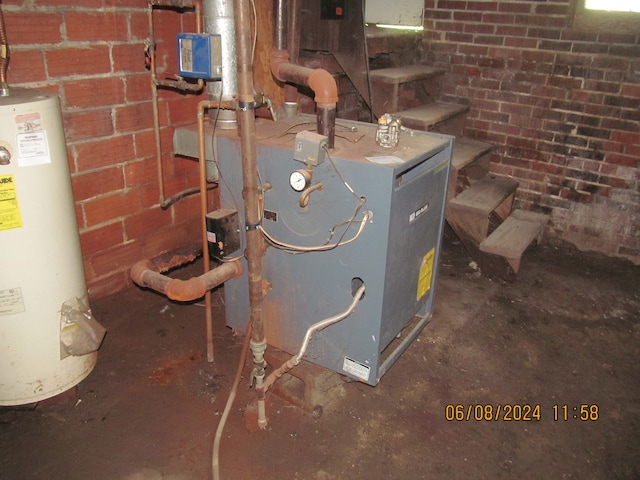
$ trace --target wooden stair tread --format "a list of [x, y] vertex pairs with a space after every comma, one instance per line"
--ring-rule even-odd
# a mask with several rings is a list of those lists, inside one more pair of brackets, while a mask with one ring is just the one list
[[378, 69], [370, 71], [370, 77], [372, 81], [376, 81], [387, 84], [399, 84], [428, 79], [444, 74], [445, 70], [432, 67], [425, 65], [415, 64], [417, 65], [407, 65], [402, 67]]
[[400, 117], [403, 126], [414, 129], [427, 131], [434, 126], [458, 115], [465, 113], [469, 110], [469, 106], [465, 105], [439, 102], [435, 102], [408, 110], [396, 112]]
[[549, 219], [548, 215], [518, 209], [513, 211], [509, 217], [493, 232], [481, 243], [479, 247], [481, 251], [502, 256], [509, 259], [519, 259], [523, 253], [533, 240], [539, 236]]
[[457, 170], [461, 170], [467, 165], [480, 158], [493, 149], [493, 145], [489, 143], [462, 137], [460, 137], [455, 139], [452, 157], [452, 165]]
[[462, 192], [456, 197], [449, 201], [449, 207], [455, 209], [470, 211], [484, 215], [488, 215], [493, 211], [510, 195], [517, 189], [518, 185], [517, 181], [508, 177], [492, 176], [486, 176]]

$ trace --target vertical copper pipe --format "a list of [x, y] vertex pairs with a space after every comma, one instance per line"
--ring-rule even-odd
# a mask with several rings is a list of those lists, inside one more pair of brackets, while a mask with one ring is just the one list
[[258, 226], [260, 221], [259, 206], [259, 193], [257, 173], [254, 103], [253, 71], [251, 61], [251, 19], [249, 6], [247, 0], [235, 0], [235, 23], [238, 58], [238, 127], [242, 151], [243, 192], [247, 249], [245, 253], [248, 269], [250, 305], [250, 320], [252, 324], [252, 343], [265, 344], [264, 330], [262, 318], [262, 257], [264, 250], [263, 238]]

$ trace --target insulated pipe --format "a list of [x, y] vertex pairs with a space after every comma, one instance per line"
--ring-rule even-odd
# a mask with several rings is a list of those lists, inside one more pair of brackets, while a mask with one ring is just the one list
[[0, 96], [9, 96], [9, 88], [7, 80], [7, 71], [9, 59], [9, 50], [3, 14], [0, 5]]

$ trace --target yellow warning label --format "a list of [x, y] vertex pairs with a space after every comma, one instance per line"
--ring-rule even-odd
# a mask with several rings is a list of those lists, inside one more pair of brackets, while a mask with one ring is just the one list
[[18, 204], [17, 194], [13, 175], [0, 175], [0, 230], [7, 230], [22, 227], [22, 221]]
[[423, 257], [419, 273], [417, 293], [417, 300], [419, 300], [430, 290], [432, 277], [434, 259], [435, 255], [435, 248], [433, 248]]

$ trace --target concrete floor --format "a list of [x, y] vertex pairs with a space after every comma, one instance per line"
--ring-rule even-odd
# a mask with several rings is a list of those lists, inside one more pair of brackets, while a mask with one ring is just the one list
[[[340, 480], [345, 479], [640, 479], [640, 267], [622, 261], [576, 252], [567, 247], [542, 246], [527, 255], [517, 283], [507, 284], [492, 280], [471, 269], [469, 259], [454, 238], [447, 236], [441, 260], [434, 319], [375, 388], [355, 382], [341, 381], [319, 419], [271, 394], [268, 398], [269, 429], [261, 432], [245, 425], [245, 410], [253, 405], [254, 393], [243, 379], [222, 440], [220, 463], [223, 480], [260, 479]], [[133, 288], [93, 304], [95, 316], [109, 329], [94, 372], [71, 394], [28, 407], [0, 409], [0, 477], [4, 480], [109, 480], [134, 479], [197, 480], [210, 478], [213, 438], [238, 361], [242, 341], [224, 326], [221, 291], [215, 291], [215, 363], [206, 363], [204, 313], [201, 304], [179, 305], [153, 293]], [[502, 412], [493, 418], [499, 404]]]

